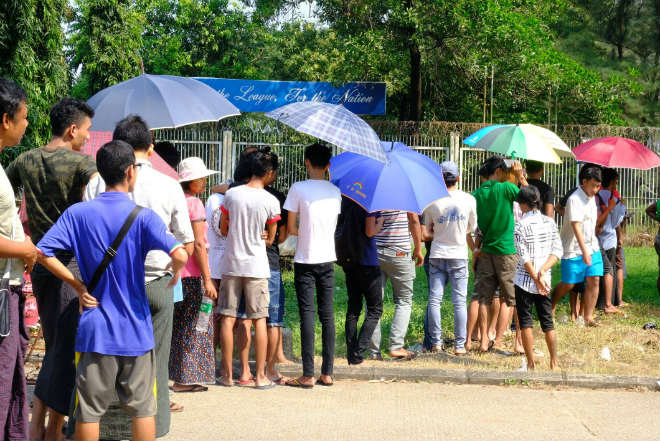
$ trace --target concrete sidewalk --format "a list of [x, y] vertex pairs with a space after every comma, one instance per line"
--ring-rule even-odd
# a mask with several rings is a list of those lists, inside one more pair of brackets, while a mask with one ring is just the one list
[[309, 391], [283, 386], [264, 391], [248, 388], [211, 386], [208, 392], [172, 394], [172, 398], [185, 406], [184, 412], [172, 414], [172, 432], [162, 440], [296, 440], [300, 439], [323, 440], [470, 440], [474, 439], [515, 440], [656, 440], [660, 438], [660, 394], [656, 392], [569, 390], [561, 388], [534, 388], [403, 382], [375, 382], [340, 380], [332, 388], [317, 386]]

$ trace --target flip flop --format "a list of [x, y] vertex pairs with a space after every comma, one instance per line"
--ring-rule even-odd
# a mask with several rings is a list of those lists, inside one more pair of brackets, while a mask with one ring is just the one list
[[329, 383], [327, 383], [321, 380], [321, 378], [319, 377], [316, 382], [315, 384], [321, 386], [330, 387], [334, 385], [334, 381]]
[[169, 407], [170, 412], [173, 413], [177, 412], [181, 412], [184, 410], [184, 406], [178, 403], [171, 401]]
[[255, 384], [254, 388], [258, 390], [265, 390], [273, 388], [277, 386], [277, 385], [275, 382], [271, 381], [269, 383], [265, 385], [257, 386]]
[[[187, 388], [185, 389], [179, 390], [175, 390], [173, 386], [171, 389], [172, 391], [176, 393], [198, 392], [203, 392], [208, 391], [208, 387], [195, 384], [197, 385], [193, 385], [187, 386]], [[186, 387], [185, 385], [183, 386]]]
[[287, 381], [284, 383], [286, 386], [295, 387], [306, 389], [312, 389], [313, 385], [304, 384], [300, 382], [297, 378], [294, 378]]
[[270, 380], [279, 385], [283, 385], [285, 383], [293, 378], [282, 376], [276, 379], [272, 379]]
[[255, 378], [251, 378], [247, 380], [240, 380], [240, 379], [236, 381], [236, 385], [239, 387], [247, 387], [252, 386], [255, 382]]

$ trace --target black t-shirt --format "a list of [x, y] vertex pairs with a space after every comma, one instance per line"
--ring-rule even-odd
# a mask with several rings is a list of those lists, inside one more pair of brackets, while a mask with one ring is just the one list
[[553, 204], [554, 206], [555, 194], [554, 189], [546, 183], [538, 179], [527, 179], [528, 184], [536, 187], [539, 191], [542, 203], [541, 211], [544, 211], [545, 205], [548, 204]]
[[558, 203], [560, 206], [565, 208], [567, 203], [568, 198], [578, 189], [578, 187], [574, 187], [565, 194], [558, 202]]
[[264, 189], [277, 198], [280, 204], [281, 214], [281, 218], [277, 224], [277, 230], [273, 244], [266, 249], [269, 263], [270, 269], [276, 271], [280, 271], [279, 252], [278, 244], [279, 242], [279, 227], [287, 225], [288, 211], [283, 209], [283, 206], [286, 198], [284, 194], [267, 185]]

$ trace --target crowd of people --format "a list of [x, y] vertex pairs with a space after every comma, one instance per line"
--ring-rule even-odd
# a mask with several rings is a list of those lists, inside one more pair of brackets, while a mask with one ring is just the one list
[[[531, 369], [541, 354], [533, 343], [534, 307], [548, 347], [550, 368], [558, 367], [554, 309], [565, 293], [571, 295], [571, 316], [580, 325], [600, 327], [593, 310], [598, 306], [606, 313], [620, 313], [625, 265], [622, 244], [626, 207], [617, 192], [617, 171], [587, 164], [580, 170], [580, 184], [555, 205], [554, 189], [542, 181], [544, 165], [527, 161], [526, 174], [520, 162], [491, 156], [478, 170], [483, 183], [471, 194], [459, 190], [460, 170], [454, 162], [441, 163], [449, 196], [431, 203], [421, 215], [394, 210], [368, 213], [326, 179], [332, 151], [319, 143], [305, 147], [304, 162], [309, 179], [293, 184], [286, 195], [273, 188], [280, 161], [270, 149], [247, 148], [241, 155], [231, 183], [214, 186], [205, 205], [200, 198], [212, 173], [199, 157], [180, 159], [175, 148], [165, 142], [156, 146], [163, 158], [178, 168], [179, 182], [153, 169], [150, 160], [155, 148], [150, 128], [139, 115], [128, 116], [117, 123], [112, 140], [101, 147], [95, 158], [79, 152], [88, 137], [94, 111], [82, 101], [65, 97], [49, 112], [53, 138], [47, 145], [25, 152], [0, 172], [0, 265], [5, 265], [10, 330], [0, 341], [0, 361], [9, 373], [0, 380], [0, 435], [7, 439], [22, 439], [105, 438], [98, 425], [112, 402], [119, 401], [132, 419], [133, 439], [153, 439], [169, 432], [171, 412], [184, 410], [168, 394], [169, 381], [173, 392], [205, 392], [210, 384], [270, 389], [280, 384], [307, 389], [332, 385], [335, 353], [335, 263], [344, 269], [348, 300], [345, 327], [348, 364], [358, 365], [367, 360], [383, 360], [381, 322], [386, 282], [390, 279], [395, 308], [390, 327], [388, 357], [410, 361], [418, 354], [404, 347], [412, 308], [416, 267], [425, 266], [429, 289], [423, 343], [424, 352], [444, 351], [451, 344], [456, 357], [472, 351], [504, 351], [504, 337], [515, 328], [512, 351], [524, 354]], [[278, 370], [278, 363], [288, 362], [282, 350], [285, 297], [278, 244], [295, 235], [294, 284], [300, 318], [302, 373], [296, 378], [285, 378]], [[30, 274], [38, 306], [47, 351], [36, 383], [30, 423], [23, 361], [28, 340], [21, 313], [23, 275]], [[0, 81], [0, 149], [19, 144], [27, 125], [28, 102], [23, 88], [4, 77]], [[454, 314], [453, 340], [443, 335], [441, 308], [446, 285], [450, 284]], [[322, 360], [319, 378], [315, 377], [315, 314], [321, 322]], [[28, 221], [23, 225], [17, 214], [15, 192], [23, 190]], [[551, 287], [551, 268], [561, 260], [561, 284]], [[234, 345], [240, 358], [240, 373], [235, 378], [233, 364]], [[561, 236], [554, 220], [554, 208], [564, 216]], [[468, 278], [471, 270], [475, 277], [474, 291], [468, 302]], [[255, 372], [250, 371], [249, 350], [254, 341]], [[646, 212], [660, 222], [660, 212], [654, 204]], [[223, 361], [216, 372], [215, 351], [219, 345]], [[365, 318], [359, 331], [357, 325], [365, 304]]]

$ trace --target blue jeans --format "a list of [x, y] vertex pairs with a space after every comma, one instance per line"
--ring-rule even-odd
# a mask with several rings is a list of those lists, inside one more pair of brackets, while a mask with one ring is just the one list
[[452, 293], [452, 301], [454, 308], [454, 323], [455, 349], [461, 349], [465, 346], [467, 314], [466, 302], [468, 279], [468, 259], [445, 259], [431, 258], [429, 266], [429, 276], [428, 280], [429, 290], [428, 303], [425, 320], [425, 334], [424, 345], [428, 350], [434, 346], [440, 347], [442, 343], [441, 308], [445, 287], [449, 281], [451, 285]]
[[268, 282], [270, 299], [269, 302], [269, 315], [266, 321], [269, 327], [284, 327], [285, 297], [285, 291], [280, 271], [270, 270], [271, 274]]

